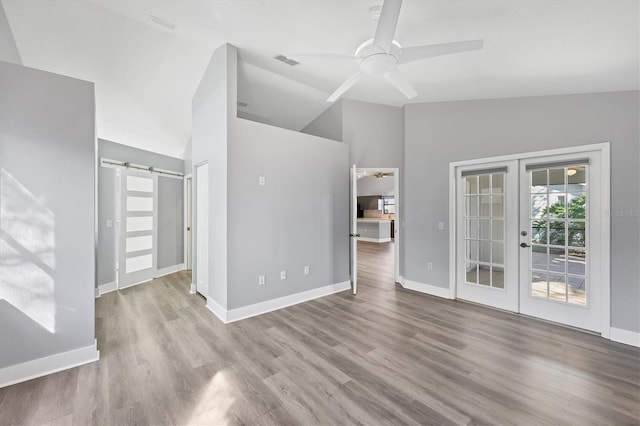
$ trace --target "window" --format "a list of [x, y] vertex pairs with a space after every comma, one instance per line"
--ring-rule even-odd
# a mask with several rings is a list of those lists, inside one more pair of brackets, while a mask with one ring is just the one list
[[379, 210], [383, 210], [384, 215], [385, 214], [395, 214], [395, 201], [394, 196], [383, 196], [379, 201]]

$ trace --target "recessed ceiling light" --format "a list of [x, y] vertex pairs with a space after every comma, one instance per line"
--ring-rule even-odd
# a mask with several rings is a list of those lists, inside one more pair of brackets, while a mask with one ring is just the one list
[[173, 30], [176, 28], [176, 25], [170, 22], [160, 18], [154, 15], [150, 15], [150, 20], [168, 29]]

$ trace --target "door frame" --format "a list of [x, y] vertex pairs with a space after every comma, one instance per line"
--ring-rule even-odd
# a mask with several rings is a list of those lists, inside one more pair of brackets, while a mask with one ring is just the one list
[[[401, 221], [399, 221], [401, 208], [400, 203], [401, 198], [399, 174], [401, 173], [399, 168], [380, 167], [376, 168], [373, 167], [363, 168], [356, 166], [356, 173], [369, 172], [394, 173], [394, 193], [395, 211], [394, 218], [395, 216], [394, 231], [394, 275], [396, 284], [401, 282], [400, 273], [400, 249], [402, 234], [400, 225]], [[354, 195], [357, 205], [357, 191]]]
[[[209, 187], [210, 183], [210, 166], [209, 161], [204, 161], [194, 166], [194, 170], [192, 182], [192, 188], [194, 188], [192, 199], [193, 205], [192, 213], [195, 220], [192, 221], [192, 248], [194, 249], [192, 252], [192, 281], [190, 293], [194, 294], [198, 293], [208, 300], [209, 290], [209, 285], [211, 281], [209, 259], [206, 263], [207, 267], [207, 294], [200, 293], [197, 288], [198, 276], [202, 271], [199, 271], [198, 264], [198, 229], [202, 219], [198, 214], [198, 204], [201, 200], [198, 199], [198, 187], [200, 184], [198, 177], [198, 171], [200, 167], [207, 166], [207, 186], [208, 184], [207, 198], [208, 208], [207, 227], [210, 231], [210, 221], [211, 203], [210, 194], [211, 188]], [[209, 254], [212, 247], [208, 247]], [[209, 239], [208, 233], [205, 238]]]
[[[192, 173], [184, 175], [183, 188], [183, 237], [183, 262], [186, 270], [193, 269], [188, 266], [192, 266], [193, 262], [193, 251], [191, 245], [189, 242], [188, 233], [191, 232], [192, 239], [193, 241], [193, 229], [194, 231], [193, 220], [194, 215], [193, 212], [193, 180]], [[188, 230], [189, 224], [191, 224], [191, 231]], [[190, 180], [191, 184], [191, 189], [188, 184]], [[189, 218], [189, 212], [191, 212], [191, 218]], [[191, 265], [189, 263], [191, 260]]]
[[461, 167], [479, 165], [491, 162], [500, 162], [516, 160], [524, 160], [539, 157], [572, 154], [578, 154], [588, 152], [599, 152], [602, 163], [600, 181], [601, 195], [600, 252], [604, 254], [599, 260], [602, 280], [600, 290], [600, 322], [601, 336], [610, 339], [610, 314], [611, 310], [610, 299], [610, 245], [611, 219], [609, 214], [610, 208], [610, 142], [599, 143], [547, 150], [536, 151], [453, 162], [449, 163], [449, 298], [456, 299], [457, 273], [457, 254], [458, 250], [456, 224], [458, 207], [457, 202], [458, 197], [456, 177], [457, 169]]

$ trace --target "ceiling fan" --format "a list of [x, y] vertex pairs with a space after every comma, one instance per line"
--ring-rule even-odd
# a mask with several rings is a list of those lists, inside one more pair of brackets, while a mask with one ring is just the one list
[[389, 172], [385, 173], [381, 172], [377, 172], [373, 174], [374, 177], [379, 179], [382, 178], [383, 178], [395, 175], [393, 174], [395, 173]]
[[[394, 38], [401, 6], [403, 0], [384, 0], [374, 38], [366, 41], [360, 45], [353, 56], [345, 55], [319, 55], [323, 57], [334, 60], [359, 60], [360, 71], [350, 77], [335, 90], [327, 100], [327, 102], [334, 102], [359, 81], [365, 74], [382, 76], [409, 99], [414, 97], [418, 94], [412, 85], [399, 69], [398, 65], [438, 56], [481, 49], [483, 45], [483, 40], [473, 40], [407, 47], [402, 47]], [[372, 14], [376, 11], [372, 7]]]

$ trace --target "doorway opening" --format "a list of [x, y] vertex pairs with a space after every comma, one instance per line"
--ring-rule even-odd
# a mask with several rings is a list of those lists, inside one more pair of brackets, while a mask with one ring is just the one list
[[354, 165], [353, 174], [354, 181], [352, 185], [352, 273], [353, 293], [357, 292], [357, 276], [365, 283], [369, 282], [392, 287], [394, 283], [399, 282], [399, 241], [401, 237], [397, 219], [399, 215], [399, 168], [356, 168]]
[[451, 163], [452, 236], [451, 271], [452, 287], [457, 298], [546, 320], [598, 333], [608, 338], [610, 309], [609, 256], [609, 217], [603, 213], [609, 209], [609, 144], [587, 146]]
[[209, 173], [209, 166], [207, 162], [196, 166], [196, 187], [195, 210], [195, 216], [196, 234], [195, 232], [196, 246], [195, 291], [206, 298], [208, 297], [209, 275]]

